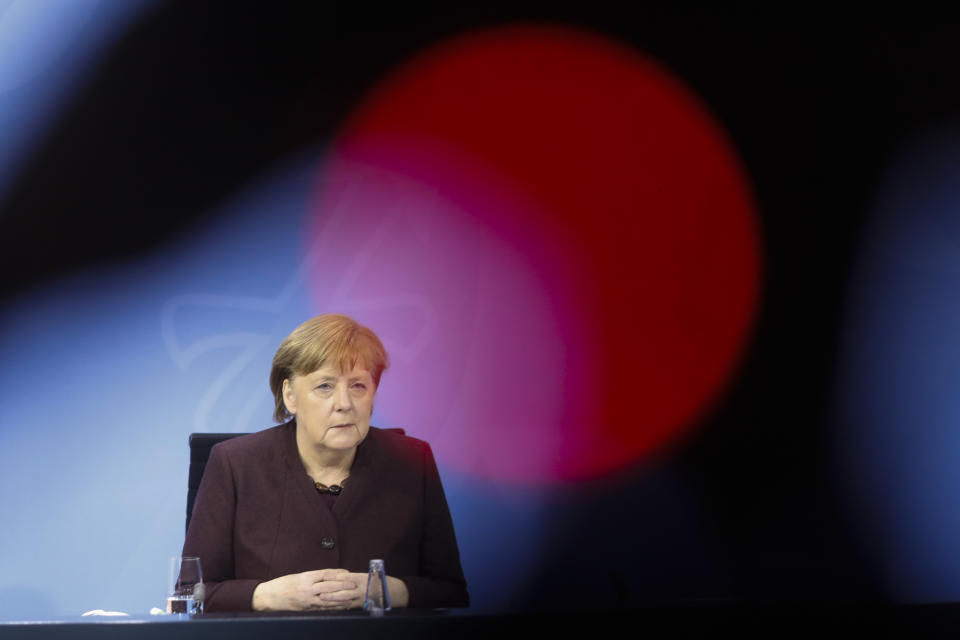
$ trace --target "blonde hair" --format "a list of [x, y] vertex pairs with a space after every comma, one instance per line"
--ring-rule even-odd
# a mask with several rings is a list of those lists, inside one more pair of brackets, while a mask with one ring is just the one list
[[381, 342], [374, 332], [347, 316], [339, 314], [323, 314], [306, 321], [293, 330], [279, 346], [273, 359], [269, 380], [270, 387], [275, 399], [274, 419], [279, 423], [292, 417], [283, 400], [283, 381], [298, 375], [307, 375], [327, 365], [333, 365], [342, 373], [347, 373], [358, 365], [367, 370], [371, 375], [375, 386], [379, 386], [381, 375], [388, 366], [388, 356]]

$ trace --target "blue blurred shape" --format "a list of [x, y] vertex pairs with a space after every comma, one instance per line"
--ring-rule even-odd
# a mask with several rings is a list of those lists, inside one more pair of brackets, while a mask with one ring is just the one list
[[928, 129], [903, 147], [884, 177], [874, 204], [874, 216], [866, 230], [851, 279], [836, 389], [837, 476], [843, 489], [851, 525], [884, 581], [887, 593], [896, 600], [910, 602], [955, 600], [960, 598], [960, 378], [960, 125], [955, 123]]
[[158, 0], [0, 0], [0, 197], [15, 176], [18, 164], [32, 145], [39, 141], [61, 107], [86, 76], [104, 50], [142, 10]]
[[[320, 158], [314, 153], [298, 159], [236, 195], [208, 219], [153, 252], [116, 265], [71, 274], [0, 309], [0, 388], [4, 389], [0, 410], [0, 507], [6, 518], [0, 534], [0, 594], [22, 594], [0, 598], [0, 619], [33, 616], [73, 615], [99, 608], [142, 615], [165, 601], [166, 559], [182, 546], [190, 432], [248, 432], [270, 427], [273, 405], [267, 382], [273, 351], [290, 330], [318, 311], [308, 276], [311, 262], [301, 253], [302, 231], [311, 215]], [[502, 607], [515, 603], [541, 558], [542, 542], [547, 536], [550, 505], [545, 491], [482, 482], [439, 461], [475, 606]], [[426, 437], [420, 424], [395, 424], [393, 403], [385, 403], [373, 413], [378, 426], [404, 426], [412, 436]], [[428, 387], [417, 397], [404, 400], [417, 406], [432, 401]], [[404, 375], [402, 363], [384, 377]]]

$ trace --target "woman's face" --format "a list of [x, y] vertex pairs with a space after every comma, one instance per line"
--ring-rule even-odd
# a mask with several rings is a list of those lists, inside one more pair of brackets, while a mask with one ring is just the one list
[[360, 444], [369, 432], [375, 387], [370, 372], [358, 366], [348, 373], [341, 373], [335, 368], [325, 366], [309, 374], [297, 375], [283, 382], [283, 396], [288, 411], [296, 417], [298, 427], [315, 447], [336, 450], [348, 450]]

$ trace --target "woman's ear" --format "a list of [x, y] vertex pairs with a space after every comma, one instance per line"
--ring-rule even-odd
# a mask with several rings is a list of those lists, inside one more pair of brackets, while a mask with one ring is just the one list
[[296, 415], [296, 399], [292, 382], [289, 378], [283, 380], [282, 389], [282, 394], [287, 411], [292, 415]]

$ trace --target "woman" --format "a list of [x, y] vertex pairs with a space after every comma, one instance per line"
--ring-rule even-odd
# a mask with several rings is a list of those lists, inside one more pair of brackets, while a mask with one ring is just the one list
[[199, 488], [182, 555], [199, 557], [206, 582], [204, 611], [332, 610], [362, 607], [370, 558], [383, 558], [393, 607], [451, 607], [468, 605], [468, 596], [449, 510], [429, 444], [398, 432], [369, 426], [375, 394], [388, 357], [377, 335], [346, 316], [326, 313], [298, 326], [280, 345], [273, 360], [269, 383], [275, 399], [275, 417], [282, 425], [220, 443], [213, 448]]

